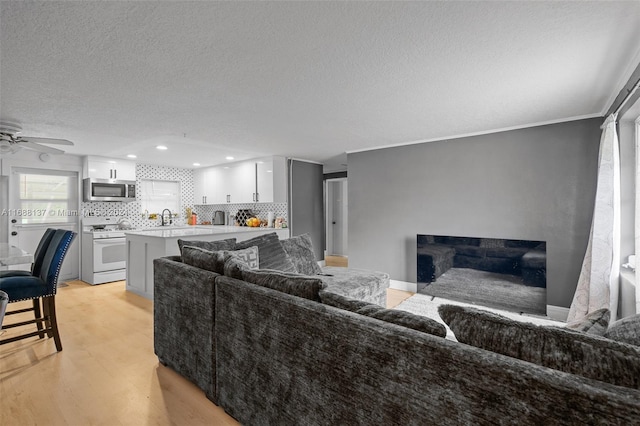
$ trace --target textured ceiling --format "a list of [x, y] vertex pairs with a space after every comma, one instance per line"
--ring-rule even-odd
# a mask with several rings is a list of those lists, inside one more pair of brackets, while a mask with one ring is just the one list
[[[6, 1], [0, 2], [0, 118], [21, 121], [24, 135], [65, 138], [76, 143], [67, 152], [123, 157], [132, 152], [140, 162], [189, 167], [196, 161], [204, 165], [221, 163], [228, 154], [240, 159], [263, 155], [283, 155], [328, 163], [331, 170], [346, 160], [343, 152], [602, 115], [640, 60], [640, 2], [48, 2]], [[154, 147], [161, 142], [170, 149], [160, 153]]]

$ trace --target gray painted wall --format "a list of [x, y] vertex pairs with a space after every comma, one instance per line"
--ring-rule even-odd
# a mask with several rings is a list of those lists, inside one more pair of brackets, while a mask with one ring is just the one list
[[348, 155], [349, 188], [349, 266], [390, 272], [392, 279], [416, 282], [416, 234], [427, 234], [538, 240], [547, 241], [547, 304], [568, 307], [573, 297], [589, 235], [595, 192], [597, 161], [602, 119], [596, 118], [485, 135], [357, 153]]
[[288, 186], [289, 190], [289, 211], [288, 216], [291, 236], [296, 236], [308, 233], [313, 243], [316, 260], [324, 260], [325, 234], [323, 179], [323, 165], [290, 159], [288, 164], [289, 176]]

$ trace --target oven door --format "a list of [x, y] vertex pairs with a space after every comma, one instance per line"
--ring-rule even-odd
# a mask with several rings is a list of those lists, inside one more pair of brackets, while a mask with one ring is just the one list
[[126, 268], [126, 237], [119, 237], [117, 238], [112, 238], [94, 239], [93, 243], [94, 247], [94, 255], [93, 260], [94, 272], [101, 272], [117, 270]]

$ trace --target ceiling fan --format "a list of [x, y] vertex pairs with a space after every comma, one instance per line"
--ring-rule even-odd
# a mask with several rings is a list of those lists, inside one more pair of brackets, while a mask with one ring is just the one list
[[0, 121], [0, 154], [15, 153], [23, 148], [51, 154], [61, 154], [65, 152], [60, 149], [47, 146], [43, 144], [74, 146], [73, 142], [63, 139], [59, 139], [35, 137], [23, 137], [19, 135], [22, 129], [19, 123]]

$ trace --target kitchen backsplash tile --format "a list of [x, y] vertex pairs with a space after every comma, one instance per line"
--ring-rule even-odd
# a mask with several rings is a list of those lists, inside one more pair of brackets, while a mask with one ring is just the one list
[[134, 228], [151, 228], [159, 225], [159, 220], [149, 220], [141, 209], [140, 193], [139, 189], [141, 184], [141, 179], [152, 179], [173, 181], [177, 181], [181, 182], [181, 198], [180, 203], [181, 207], [178, 213], [177, 223], [186, 224], [185, 212], [188, 207], [192, 207], [194, 199], [194, 177], [193, 170], [172, 167], [142, 164], [136, 164], [136, 192], [137, 196], [135, 202], [81, 202], [82, 216], [94, 215], [97, 216], [123, 216], [128, 218]]
[[288, 203], [255, 203], [235, 204], [231, 203], [229, 204], [205, 205], [199, 205], [195, 206], [194, 211], [198, 216], [199, 221], [205, 220], [212, 221], [213, 213], [218, 210], [227, 212], [231, 215], [235, 216], [240, 209], [250, 209], [261, 219], [268, 219], [268, 212], [274, 212], [274, 218], [281, 217], [288, 223]]
[[127, 217], [134, 228], [151, 228], [160, 225], [160, 220], [149, 220], [145, 212], [141, 210], [140, 189], [141, 179], [155, 179], [181, 182], [181, 208], [175, 223], [183, 225], [187, 223], [185, 216], [187, 208], [191, 208], [198, 216], [198, 221], [212, 221], [214, 211], [221, 210], [235, 216], [240, 209], [251, 209], [262, 219], [267, 219], [268, 212], [274, 212], [274, 217], [282, 217], [287, 223], [287, 203], [262, 203], [207, 205], [194, 206], [194, 170], [144, 164], [136, 164], [136, 195], [136, 202], [81, 202], [82, 216], [120, 216]]

